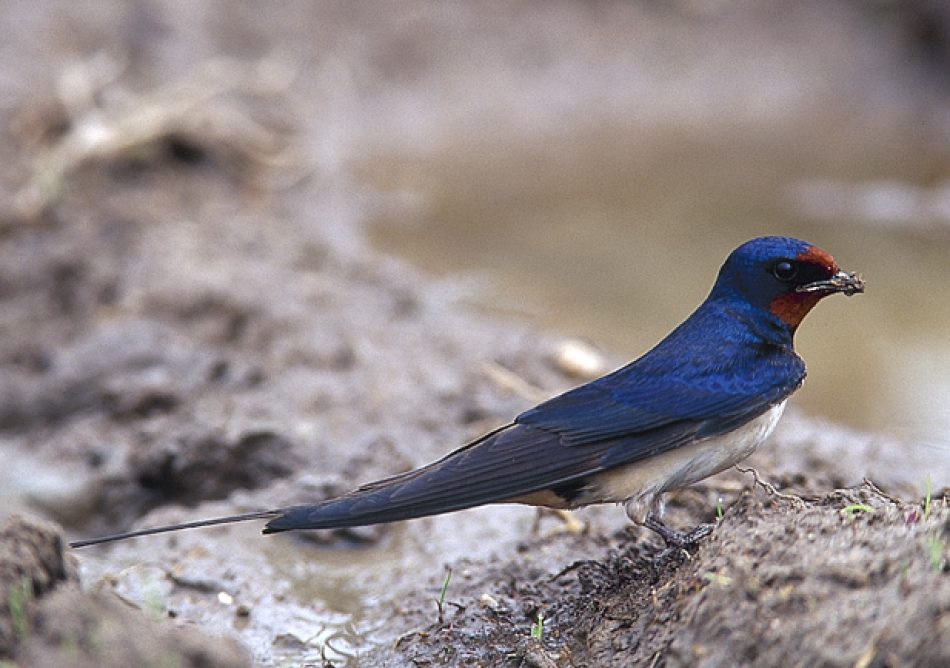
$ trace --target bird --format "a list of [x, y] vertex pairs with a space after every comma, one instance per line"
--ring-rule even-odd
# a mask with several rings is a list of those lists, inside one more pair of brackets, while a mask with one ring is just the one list
[[860, 275], [841, 270], [829, 252], [802, 240], [783, 236], [765, 236], [746, 241], [728, 255], [706, 299], [676, 328], [645, 354], [615, 371], [545, 401], [428, 465], [366, 484], [340, 496], [313, 503], [130, 531], [69, 543], [74, 548], [183, 529], [267, 518], [263, 534], [381, 524], [451, 512], [489, 504], [514, 503], [568, 510], [602, 502], [622, 504], [630, 520], [657, 533], [670, 548], [693, 545], [710, 531], [706, 524], [684, 533], [662, 522], [663, 495], [716, 474], [748, 457], [774, 431], [789, 397], [802, 385], [806, 374], [805, 362], [795, 352], [793, 338], [804, 317], [824, 297], [838, 293], [848, 296], [864, 292], [866, 283]]

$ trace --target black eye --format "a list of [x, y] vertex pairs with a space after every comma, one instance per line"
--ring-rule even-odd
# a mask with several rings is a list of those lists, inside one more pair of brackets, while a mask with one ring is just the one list
[[798, 273], [798, 264], [784, 259], [772, 266], [771, 272], [777, 279], [784, 282], [788, 282], [795, 278]]

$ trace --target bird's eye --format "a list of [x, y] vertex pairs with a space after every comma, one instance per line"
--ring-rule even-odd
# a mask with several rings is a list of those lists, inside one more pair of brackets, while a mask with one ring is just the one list
[[795, 278], [798, 272], [798, 265], [790, 261], [784, 260], [776, 263], [772, 268], [772, 273], [779, 281], [788, 282]]

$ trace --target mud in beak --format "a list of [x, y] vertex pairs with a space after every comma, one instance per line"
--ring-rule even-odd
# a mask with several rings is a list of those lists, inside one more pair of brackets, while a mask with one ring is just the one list
[[796, 292], [801, 293], [820, 293], [825, 294], [842, 293], [848, 296], [865, 292], [865, 282], [858, 274], [850, 272], [839, 271], [829, 279], [810, 283], [796, 287]]

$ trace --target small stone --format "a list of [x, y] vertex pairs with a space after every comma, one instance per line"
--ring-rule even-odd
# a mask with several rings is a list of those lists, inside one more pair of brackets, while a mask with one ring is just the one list
[[484, 593], [480, 596], [479, 601], [482, 606], [491, 609], [496, 609], [499, 605], [498, 601], [488, 593]]
[[590, 345], [576, 339], [569, 339], [560, 343], [555, 351], [554, 360], [556, 367], [562, 372], [574, 378], [591, 379], [598, 377], [606, 371], [606, 365], [602, 355]]

